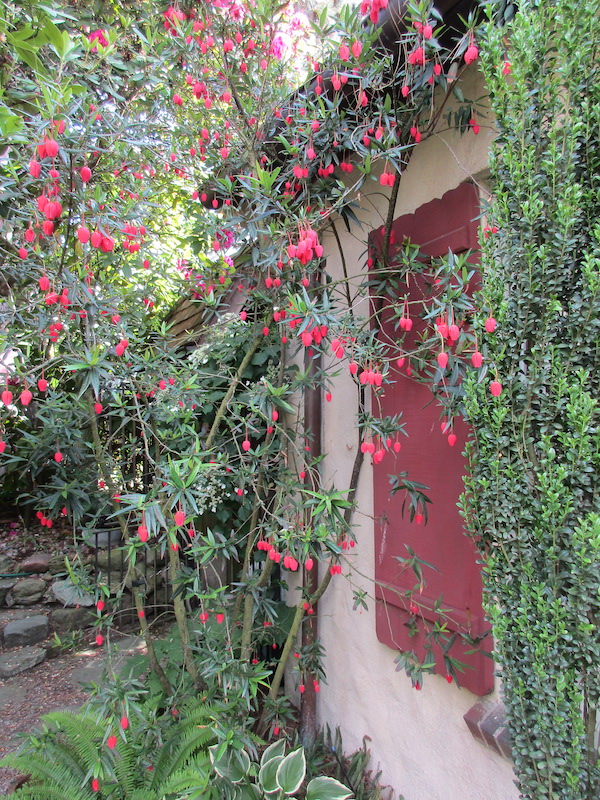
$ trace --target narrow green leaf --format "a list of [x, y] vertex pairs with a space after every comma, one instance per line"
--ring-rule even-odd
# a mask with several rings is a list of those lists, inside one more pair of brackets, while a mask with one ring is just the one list
[[37, 55], [30, 49], [14, 42], [13, 45], [17, 54], [21, 60], [29, 66], [37, 75], [44, 76], [46, 75], [46, 71]]
[[56, 50], [59, 56], [63, 55], [64, 45], [64, 40], [61, 32], [55, 24], [48, 18], [44, 26], [44, 32], [50, 42]]

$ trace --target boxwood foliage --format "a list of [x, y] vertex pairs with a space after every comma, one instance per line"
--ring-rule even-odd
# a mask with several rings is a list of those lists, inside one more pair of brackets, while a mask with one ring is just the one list
[[[474, 430], [468, 449], [471, 469], [462, 501], [463, 512], [483, 559], [485, 584], [513, 745], [514, 762], [522, 798], [588, 800], [600, 797], [596, 721], [599, 693], [600, 645], [600, 417], [599, 394], [600, 364], [600, 62], [600, 4], [595, 0], [561, 0], [552, 3], [523, 0], [513, 21], [504, 27], [497, 24], [498, 3], [487, 4], [488, 17], [481, 34], [482, 61], [498, 132], [491, 160], [493, 195], [483, 239], [480, 331], [489, 360], [489, 379], [501, 382], [502, 393], [495, 397], [486, 383], [467, 382], [467, 413]], [[498, 323], [494, 333], [484, 331], [484, 319], [492, 315]]]

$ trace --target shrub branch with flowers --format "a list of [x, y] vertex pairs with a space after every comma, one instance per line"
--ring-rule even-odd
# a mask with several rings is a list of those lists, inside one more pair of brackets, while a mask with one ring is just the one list
[[[391, 257], [391, 229], [399, 182], [414, 147], [441, 125], [451, 92], [461, 104], [446, 120], [466, 135], [478, 134], [477, 106], [461, 97], [460, 75], [479, 55], [473, 18], [455, 35], [428, 3], [407, 4], [396, 51], [384, 48], [380, 23], [389, 11], [381, 0], [341, 8], [334, 22], [325, 10], [308, 14], [264, 1], [254, 4], [217, 0], [211, 3], [101, 3], [4, 5], [0, 33], [8, 47], [2, 66], [0, 129], [7, 143], [1, 159], [0, 246], [3, 255], [1, 323], [4, 370], [0, 431], [2, 465], [21, 501], [30, 504], [48, 526], [62, 513], [77, 530], [102, 512], [120, 524], [136, 608], [154, 672], [167, 698], [183, 684], [245, 713], [261, 735], [285, 730], [291, 708], [280, 690], [286, 664], [296, 654], [300, 692], [315, 693], [323, 678], [320, 642], [306, 635], [299, 650], [296, 640], [332, 579], [343, 570], [347, 549], [353, 547], [354, 498], [364, 457], [393, 459], [405, 430], [401, 417], [381, 418], [365, 410], [366, 391], [377, 398], [392, 379], [389, 365], [405, 358], [434, 388], [451, 446], [453, 416], [462, 412], [463, 384], [498, 399], [504, 390], [497, 373], [504, 357], [471, 331], [472, 322], [492, 335], [496, 321], [485, 302], [470, 296], [468, 262], [453, 254], [434, 266], [439, 291], [416, 309], [397, 297], [408, 276], [426, 269], [410, 244]], [[302, 406], [307, 392], [330, 392], [332, 371], [323, 367], [329, 354], [355, 378], [358, 450], [349, 486], [324, 485]], [[355, 314], [356, 285], [341, 252], [345, 278], [332, 281], [323, 257], [325, 236], [339, 241], [336, 219], [356, 227], [359, 192], [374, 182], [391, 195], [381, 248], [364, 256], [374, 313], [368, 320]], [[168, 559], [181, 655], [178, 680], [153, 640], [140, 567], [149, 547]], [[192, 300], [196, 310], [195, 352], [170, 333], [167, 311], [182, 294]], [[405, 493], [411, 519], [426, 520], [427, 489], [400, 472], [392, 490]], [[403, 340], [417, 314], [429, 320], [432, 333], [407, 353]], [[384, 304], [397, 319], [397, 338], [392, 344], [376, 334]], [[433, 666], [428, 657], [403, 663], [416, 686]], [[281, 600], [281, 590], [300, 573], [304, 576], [291, 612]], [[98, 589], [98, 640], [114, 618]], [[428, 629], [429, 650], [445, 641], [442, 625]], [[405, 563], [420, 583], [423, 565], [416, 554]], [[101, 792], [102, 771], [97, 769], [95, 788]]]

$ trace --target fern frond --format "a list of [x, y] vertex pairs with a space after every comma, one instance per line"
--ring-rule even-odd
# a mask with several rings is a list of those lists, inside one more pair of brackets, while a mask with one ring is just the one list
[[[66, 770], [70, 772], [74, 777], [78, 777], [82, 784], [85, 778], [92, 766], [93, 762], [88, 763], [82, 762], [76, 749], [73, 743], [61, 737], [57, 737], [54, 741], [47, 744], [44, 750], [42, 757], [46, 760], [58, 765], [59, 764]], [[97, 750], [96, 752], [96, 761], [97, 759]]]
[[[157, 727], [143, 727], [136, 735], [133, 729], [114, 751], [104, 752], [101, 746], [105, 733], [105, 722], [88, 712], [56, 711], [44, 716], [44, 729], [17, 753], [8, 755], [1, 763], [32, 775], [30, 782], [10, 798], [16, 800], [96, 800], [89, 778], [95, 764], [102, 759], [107, 770], [105, 788], [113, 800], [165, 800], [169, 798], [217, 800], [209, 784], [211, 767], [207, 749], [215, 740], [212, 724], [216, 712], [204, 702], [194, 698], [181, 708], [178, 720], [150, 715]], [[145, 770], [145, 752], [156, 758], [152, 771]], [[161, 747], [156, 749], [161, 740], [161, 731], [166, 729], [166, 737]]]
[[34, 753], [14, 754], [12, 757], [8, 756], [5, 760], [5, 765], [31, 775], [31, 783], [62, 787], [64, 791], [70, 789], [77, 792], [84, 784], [84, 774], [77, 764], [75, 774], [69, 765], [56, 758], [52, 757], [51, 750], [47, 749], [44, 753]]
[[206, 724], [215, 716], [215, 709], [201, 701], [194, 700], [183, 705], [181, 713], [182, 718], [194, 724]]
[[31, 775], [30, 782], [13, 795], [15, 799], [20, 798], [27, 799], [35, 797], [44, 800], [74, 798], [78, 800], [92, 800], [94, 795], [86, 779], [98, 758], [98, 740], [102, 733], [100, 726], [81, 713], [66, 711], [57, 711], [44, 716], [45, 729], [39, 741], [24, 746], [20, 752], [8, 756], [3, 760], [5, 766], [10, 766]]
[[[157, 800], [157, 796], [156, 793], [145, 788], [138, 788], [133, 791], [129, 800]], [[160, 800], [163, 800], [162, 796], [160, 796]]]
[[80, 712], [60, 711], [50, 713], [44, 717], [45, 722], [54, 730], [59, 733], [61, 740], [73, 749], [86, 772], [98, 760], [98, 746], [103, 737], [103, 728], [97, 721], [90, 716]]
[[192, 758], [200, 751], [206, 752], [208, 746], [216, 741], [216, 737], [210, 728], [194, 728], [190, 730], [180, 733], [170, 750], [170, 763], [169, 772], [174, 772], [185, 767], [191, 758]]
[[46, 783], [42, 786], [38, 787], [33, 786], [29, 787], [22, 787], [15, 792], [9, 795], [2, 795], [7, 800], [72, 800], [88, 800], [89, 794], [69, 794], [60, 786], [52, 786]]
[[213, 708], [195, 698], [182, 707], [178, 724], [171, 730], [158, 759], [154, 766], [153, 788], [159, 787], [170, 775], [185, 767], [190, 760], [200, 751], [206, 752], [209, 745], [215, 741], [215, 736], [209, 724], [214, 714]]
[[124, 798], [130, 798], [139, 782], [136, 772], [139, 769], [138, 760], [134, 750], [128, 742], [121, 742], [117, 753], [115, 750], [114, 763], [114, 768], [115, 776], [119, 784], [120, 789]]
[[211, 777], [210, 760], [206, 755], [203, 754], [198, 760], [184, 769], [172, 774], [158, 789], [158, 797], [171, 794], [179, 794], [182, 792], [191, 792], [190, 797], [200, 796], [204, 797]]

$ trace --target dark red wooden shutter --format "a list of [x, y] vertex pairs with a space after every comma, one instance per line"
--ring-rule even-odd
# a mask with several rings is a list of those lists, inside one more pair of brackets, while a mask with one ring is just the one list
[[[414, 651], [421, 657], [424, 653], [421, 622], [416, 636], [410, 637], [407, 625], [409, 618], [408, 602], [402, 595], [416, 584], [414, 573], [403, 570], [396, 557], [407, 557], [406, 545], [412, 547], [419, 557], [435, 565], [440, 572], [425, 569], [426, 586], [418, 598], [419, 604], [431, 609], [440, 595], [451, 619], [449, 631], [463, 628], [478, 636], [488, 629], [481, 605], [481, 578], [474, 545], [465, 534], [456, 503], [463, 489], [462, 479], [466, 466], [462, 452], [469, 429], [459, 419], [453, 427], [458, 439], [455, 447], [450, 447], [440, 428], [440, 410], [427, 387], [396, 371], [394, 384], [386, 388], [381, 403], [382, 416], [402, 413], [409, 437], [401, 437], [402, 447], [393, 467], [390, 454], [374, 469], [375, 566], [377, 603], [376, 616], [377, 634], [380, 641], [396, 649]], [[451, 250], [458, 252], [478, 247], [477, 237], [479, 208], [478, 193], [473, 185], [466, 183], [435, 200], [422, 206], [413, 214], [398, 218], [393, 224], [394, 240], [399, 245], [408, 237], [428, 257], [439, 257]], [[409, 479], [428, 485], [428, 524], [411, 523], [409, 512], [402, 516], [402, 492], [390, 497], [389, 474], [395, 469], [399, 472], [407, 470]], [[458, 638], [449, 653], [470, 666], [459, 678], [461, 684], [480, 696], [493, 690], [493, 661], [482, 652], [466, 655], [468, 649]], [[410, 300], [419, 300], [422, 296], [423, 281], [411, 281]], [[441, 648], [434, 648], [437, 673], [446, 673]], [[423, 321], [415, 319], [410, 339], [415, 339], [424, 325]], [[381, 246], [382, 232], [373, 233], [372, 245], [375, 251]], [[491, 637], [486, 637], [482, 649], [491, 650]], [[393, 326], [388, 323], [386, 335], [395, 338]], [[434, 614], [424, 612], [425, 621], [434, 619]]]

